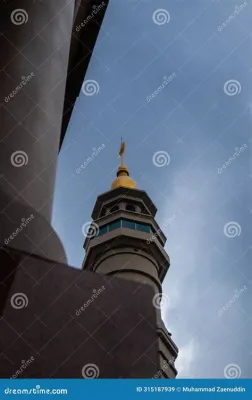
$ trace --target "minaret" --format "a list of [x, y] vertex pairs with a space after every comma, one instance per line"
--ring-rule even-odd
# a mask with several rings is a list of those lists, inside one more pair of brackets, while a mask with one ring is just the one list
[[170, 265], [170, 259], [164, 248], [166, 237], [155, 220], [157, 209], [145, 191], [137, 189], [136, 183], [129, 175], [128, 169], [124, 164], [125, 143], [122, 141], [119, 153], [121, 160], [121, 164], [118, 169], [116, 178], [113, 182], [110, 190], [98, 196], [93, 211], [91, 229], [85, 240], [84, 247], [86, 253], [82, 268], [98, 273], [139, 282], [139, 285], [148, 284], [154, 288], [153, 301], [149, 306], [156, 307], [157, 321], [156, 329], [158, 333], [159, 364], [160, 368], [155, 377], [164, 378], [176, 378], [177, 372], [174, 363], [178, 353], [178, 349], [172, 339], [161, 318], [160, 307], [162, 303], [162, 284]]

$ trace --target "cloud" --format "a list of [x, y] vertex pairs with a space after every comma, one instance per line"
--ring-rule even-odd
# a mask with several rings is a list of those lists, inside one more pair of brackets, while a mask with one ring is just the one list
[[176, 367], [178, 371], [178, 373], [177, 377], [180, 378], [192, 378], [192, 371], [193, 363], [196, 357], [197, 350], [195, 342], [191, 339], [187, 344], [181, 347], [179, 351], [179, 355], [176, 362]]

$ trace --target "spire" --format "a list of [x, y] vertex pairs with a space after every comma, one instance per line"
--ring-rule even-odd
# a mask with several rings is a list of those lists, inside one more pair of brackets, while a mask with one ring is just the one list
[[124, 142], [121, 137], [121, 143], [119, 152], [119, 156], [121, 159], [121, 164], [118, 169], [117, 172], [117, 177], [113, 182], [111, 186], [111, 190], [112, 190], [119, 187], [126, 187], [131, 189], [135, 189], [136, 188], [136, 184], [132, 178], [130, 178], [129, 173], [128, 167], [124, 165], [124, 160], [125, 146], [126, 148], [125, 142]]
[[124, 141], [123, 141], [121, 137], [121, 144], [119, 152], [119, 157], [121, 157], [121, 165], [123, 165], [124, 158], [125, 146], [126, 146]]

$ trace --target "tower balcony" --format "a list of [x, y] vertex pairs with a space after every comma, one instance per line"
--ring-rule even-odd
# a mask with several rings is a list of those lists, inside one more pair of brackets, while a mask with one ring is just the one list
[[[135, 230], [121, 226], [118, 226], [115, 230], [109, 231], [97, 236], [90, 238], [86, 244], [86, 256], [83, 265], [84, 268], [98, 273], [109, 274], [115, 274], [131, 280], [138, 280], [153, 285], [156, 293], [161, 293], [161, 283], [170, 265], [169, 257], [156, 237], [151, 233]], [[152, 235], [153, 237], [152, 241], [149, 240]]]

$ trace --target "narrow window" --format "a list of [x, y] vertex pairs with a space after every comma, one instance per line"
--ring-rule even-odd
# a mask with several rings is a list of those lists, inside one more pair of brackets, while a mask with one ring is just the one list
[[136, 228], [137, 230], [149, 233], [151, 233], [151, 229], [150, 225], [145, 224], [141, 223], [136, 223]]
[[123, 219], [122, 222], [122, 227], [130, 229], [135, 229], [135, 223], [134, 221], [130, 221], [130, 220]]
[[111, 231], [112, 231], [121, 227], [121, 220], [119, 220], [121, 219], [117, 220], [113, 222], [108, 225], [108, 230]]
[[128, 211], [135, 212], [136, 210], [135, 206], [130, 204], [126, 205], [126, 210]]

